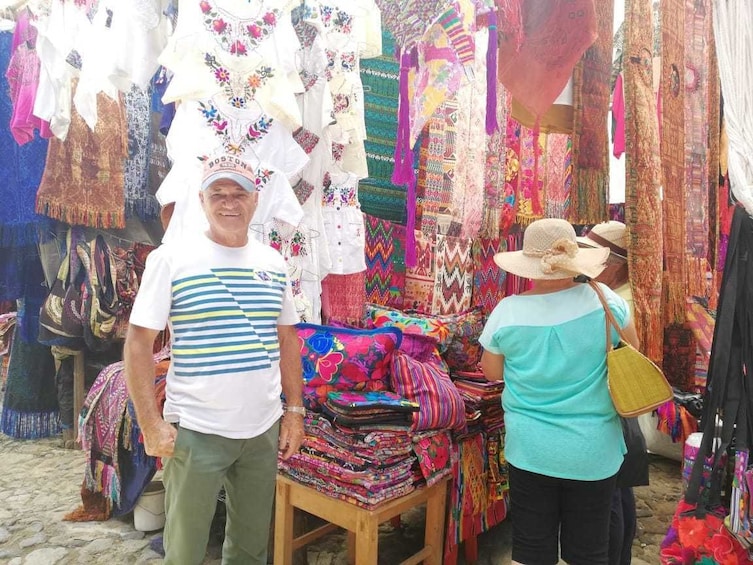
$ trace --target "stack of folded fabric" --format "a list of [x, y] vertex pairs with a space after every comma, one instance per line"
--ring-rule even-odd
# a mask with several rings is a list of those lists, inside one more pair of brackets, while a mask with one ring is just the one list
[[412, 413], [419, 411], [418, 403], [410, 401], [391, 391], [337, 391], [329, 392], [326, 400], [322, 406], [323, 413], [331, 420], [340, 424], [348, 426], [379, 425], [394, 425], [409, 428], [412, 423]]
[[458, 372], [452, 374], [454, 384], [459, 391], [466, 405], [466, 415], [472, 414], [475, 418], [477, 413], [480, 413], [480, 428], [487, 433], [502, 429], [504, 425], [503, 413], [501, 405], [501, 395], [504, 388], [504, 381], [494, 381], [490, 382], [485, 380], [482, 373], [470, 372]]
[[285, 461], [279, 460], [280, 470], [299, 482], [306, 484], [325, 494], [363, 507], [370, 508], [386, 501], [406, 495], [415, 489], [412, 468], [417, 459], [413, 455], [413, 441], [407, 426], [402, 429], [386, 429], [384, 425], [351, 427], [334, 424], [320, 414], [308, 412], [304, 422], [306, 434], [300, 452]]

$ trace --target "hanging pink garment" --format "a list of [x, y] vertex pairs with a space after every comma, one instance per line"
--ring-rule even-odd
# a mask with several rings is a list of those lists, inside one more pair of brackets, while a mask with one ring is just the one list
[[22, 145], [34, 140], [34, 130], [38, 129], [42, 137], [47, 138], [53, 137], [49, 127], [49, 123], [33, 115], [33, 109], [39, 80], [40, 62], [35, 49], [37, 30], [29, 24], [29, 10], [24, 10], [19, 13], [12, 42], [13, 50], [6, 74], [10, 89], [10, 96], [13, 107], [13, 111], [9, 125], [11, 133], [18, 144]]
[[536, 116], [541, 116], [552, 105], [572, 74], [573, 68], [585, 51], [596, 40], [597, 34], [594, 0], [523, 0], [520, 5], [523, 25], [523, 41], [518, 45], [519, 38], [512, 37], [500, 40], [498, 60], [498, 80], [510, 91], [512, 96]]

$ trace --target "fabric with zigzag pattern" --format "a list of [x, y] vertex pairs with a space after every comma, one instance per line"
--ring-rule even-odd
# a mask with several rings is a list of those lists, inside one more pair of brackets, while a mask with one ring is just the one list
[[432, 304], [432, 313], [443, 315], [464, 312], [470, 308], [473, 288], [473, 273], [472, 240], [467, 238], [458, 238], [450, 236], [437, 235], [435, 251], [435, 280]]
[[405, 265], [404, 261], [405, 227], [398, 224], [366, 214], [364, 214], [366, 271], [365, 276], [366, 301], [399, 309], [403, 307], [403, 298], [405, 287]]

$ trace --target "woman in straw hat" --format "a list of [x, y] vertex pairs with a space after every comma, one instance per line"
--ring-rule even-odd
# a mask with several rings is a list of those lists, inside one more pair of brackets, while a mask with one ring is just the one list
[[[646, 449], [646, 442], [636, 418], [621, 418], [627, 450], [624, 461], [617, 475], [616, 488], [613, 495], [610, 522], [609, 551], [609, 562], [613, 565], [630, 565], [632, 556], [632, 543], [635, 536], [637, 525], [635, 500], [633, 486], [649, 485], [648, 455]], [[607, 285], [628, 303], [632, 315], [633, 303], [629, 279], [626, 244], [626, 225], [616, 220], [595, 225], [586, 236], [578, 239], [579, 245], [591, 248], [605, 247], [610, 250], [606, 267], [596, 280]]]
[[[562, 219], [544, 219], [533, 222], [524, 233], [522, 251], [497, 253], [494, 260], [501, 269], [533, 281], [533, 288], [523, 294], [504, 298], [491, 314], [479, 340], [484, 349], [481, 366], [487, 380], [506, 380], [501, 403], [505, 412], [506, 439], [505, 454], [509, 464], [514, 563], [521, 565], [555, 565], [560, 557], [570, 564], [607, 565], [610, 507], [616, 476], [626, 451], [620, 421], [609, 396], [606, 378], [605, 314], [594, 289], [578, 281], [596, 277], [604, 270], [609, 248], [579, 249], [573, 227]], [[639, 345], [626, 301], [601, 284], [611, 310], [632, 345]], [[617, 343], [616, 333], [612, 331], [613, 344]]]

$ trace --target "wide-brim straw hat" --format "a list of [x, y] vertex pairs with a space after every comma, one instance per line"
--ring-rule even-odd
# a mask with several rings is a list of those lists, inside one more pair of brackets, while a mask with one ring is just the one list
[[605, 247], [609, 248], [611, 252], [626, 260], [627, 256], [627, 229], [624, 223], [617, 221], [610, 221], [594, 225], [586, 236], [577, 238], [578, 243], [590, 247]]
[[582, 274], [594, 279], [604, 270], [609, 248], [580, 248], [577, 243], [575, 231], [571, 224], [564, 220], [551, 218], [534, 221], [524, 231], [522, 250], [498, 253], [494, 257], [494, 261], [500, 268], [517, 276], [535, 280], [554, 280], [572, 278]]

